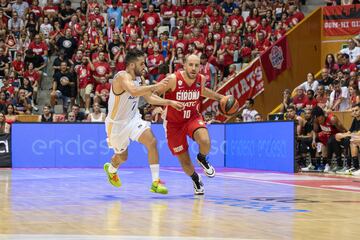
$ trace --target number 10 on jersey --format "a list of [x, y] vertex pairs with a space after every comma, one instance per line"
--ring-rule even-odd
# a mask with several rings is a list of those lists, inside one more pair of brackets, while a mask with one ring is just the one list
[[185, 119], [189, 119], [191, 116], [191, 110], [184, 110], [183, 113], [184, 113], [183, 118]]

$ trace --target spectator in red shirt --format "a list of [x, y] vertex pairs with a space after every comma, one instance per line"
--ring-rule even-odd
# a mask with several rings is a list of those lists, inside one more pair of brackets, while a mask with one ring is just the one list
[[205, 43], [205, 39], [203, 35], [200, 30], [201, 29], [197, 27], [195, 28], [194, 29], [194, 34], [193, 36], [189, 41], [195, 44], [197, 50], [202, 51], [204, 49]]
[[305, 108], [310, 109], [312, 109], [317, 106], [317, 101], [314, 96], [314, 94], [315, 94], [313, 90], [309, 89], [306, 93], [307, 97], [306, 97], [304, 102]]
[[152, 55], [153, 53], [153, 48], [156, 43], [159, 44], [159, 39], [155, 36], [155, 32], [153, 30], [149, 30], [147, 38], [146, 37], [143, 43], [143, 48], [147, 55]]
[[209, 58], [216, 55], [215, 54], [217, 50], [217, 43], [214, 38], [214, 36], [212, 32], [209, 32], [207, 35], [204, 46], [205, 53], [208, 59]]
[[177, 19], [175, 20], [179, 21], [180, 19], [182, 20], [186, 20], [186, 19], [189, 14], [190, 9], [188, 5], [187, 4], [186, 0], [180, 0], [180, 6], [177, 7], [176, 11], [176, 15]]
[[159, 28], [161, 22], [160, 18], [158, 14], [154, 12], [154, 5], [152, 4], [151, 3], [148, 7], [148, 12], [144, 13], [143, 20], [144, 31], [145, 35], [148, 35], [149, 31], [152, 30], [155, 32], [157, 32], [158, 26]]
[[336, 73], [339, 69], [339, 65], [336, 63], [335, 58], [333, 54], [327, 54], [326, 58], [325, 59], [325, 69], [326, 67], [329, 71], [330, 75], [332, 75]]
[[230, 38], [231, 37], [227, 36], [224, 38], [224, 42], [220, 47], [217, 53], [218, 55], [218, 61], [221, 66], [222, 66], [223, 70], [224, 77], [227, 77], [229, 73], [229, 68], [231, 64], [233, 64], [235, 46], [231, 43], [230, 42]]
[[200, 0], [195, 0], [192, 5], [189, 9], [190, 10], [188, 14], [190, 15], [188, 16], [196, 19], [200, 19], [204, 17], [205, 17], [205, 12], [206, 6], [203, 4], [202, 4]]
[[305, 96], [303, 88], [297, 88], [296, 93], [296, 94], [293, 99], [293, 103], [298, 111], [300, 111], [305, 107], [306, 101], [306, 94]]
[[91, 70], [95, 72], [94, 73], [93, 77], [94, 77], [96, 81], [96, 85], [100, 82], [100, 78], [102, 77], [106, 77], [107, 79], [111, 77], [112, 73], [109, 63], [105, 60], [105, 53], [104, 51], [100, 51], [98, 55], [98, 61], [94, 61], [93, 65], [94, 69]]
[[266, 39], [264, 34], [263, 32], [259, 32], [258, 35], [258, 39], [255, 44], [255, 49], [254, 54], [259, 54], [263, 52], [269, 47], [270, 47], [270, 43], [268, 39]]
[[94, 14], [89, 15], [88, 19], [89, 21], [96, 20], [99, 27], [100, 25], [103, 29], [105, 21], [104, 17], [100, 14], [100, 7], [98, 6], [96, 6], [94, 12]]
[[244, 24], [244, 20], [242, 16], [241, 9], [238, 7], [237, 7], [233, 10], [233, 14], [228, 18], [226, 25], [231, 27], [234, 26], [238, 29], [243, 29]]
[[172, 0], [166, 0], [164, 4], [162, 4], [160, 8], [161, 8], [160, 15], [162, 25], [165, 25], [170, 24], [170, 31], [171, 33], [174, 27], [175, 29], [176, 22], [176, 18], [175, 20], [176, 14], [176, 5], [175, 7], [172, 3]]
[[116, 71], [120, 71], [125, 70], [126, 67], [125, 62], [126, 51], [125, 48], [125, 43], [121, 42], [119, 46], [119, 51], [117, 53], [114, 58], [115, 62], [115, 67]]
[[342, 54], [342, 59], [343, 65], [341, 67], [341, 71], [343, 71], [347, 70], [348, 72], [352, 72], [352, 71], [356, 72], [357, 71], [357, 67], [356, 64], [352, 63], [350, 63], [349, 55], [345, 53], [346, 54]]
[[18, 75], [22, 76], [25, 68], [25, 65], [23, 60], [23, 56], [22, 52], [17, 52], [16, 57], [16, 58], [12, 63], [12, 67], [14, 72]]
[[157, 79], [159, 73], [158, 72], [158, 66], [164, 63], [165, 61], [164, 57], [159, 53], [159, 47], [156, 43], [153, 50], [155, 54], [148, 56], [146, 60], [150, 76], [150, 83], [151, 83]]
[[138, 36], [142, 36], [142, 33], [140, 27], [136, 25], [135, 16], [130, 16], [129, 20], [129, 24], [125, 26], [124, 32], [125, 30], [126, 40], [128, 40], [131, 34], [136, 34]]
[[36, 104], [38, 89], [41, 79], [41, 75], [34, 67], [33, 63], [29, 62], [26, 67], [26, 71], [24, 73], [24, 78], [30, 79], [29, 80], [33, 89], [33, 97], [35, 104]]
[[256, 8], [254, 8], [250, 10], [250, 14], [249, 15], [246, 19], [246, 25], [250, 25], [252, 28], [256, 28], [260, 23], [261, 17], [259, 15], [258, 9]]
[[85, 112], [86, 114], [90, 113], [90, 102], [91, 100], [90, 95], [93, 89], [93, 80], [91, 72], [95, 70], [95, 69], [89, 57], [83, 56], [82, 61], [82, 65], [78, 68], [76, 72], [79, 84], [79, 93], [81, 102], [85, 102], [85, 107], [86, 111]]
[[30, 43], [29, 48], [29, 49], [33, 50], [33, 52], [37, 55], [42, 56], [45, 62], [47, 62], [48, 51], [48, 47], [46, 43], [45, 42], [41, 40], [41, 38], [39, 34], [38, 34], [36, 35], [35, 36], [34, 41]]
[[94, 102], [98, 103], [101, 107], [105, 107], [107, 110], [108, 106], [108, 103], [109, 95], [111, 87], [111, 84], [107, 81], [106, 77], [101, 77], [100, 80], [100, 84], [98, 84], [95, 90], [95, 93]]

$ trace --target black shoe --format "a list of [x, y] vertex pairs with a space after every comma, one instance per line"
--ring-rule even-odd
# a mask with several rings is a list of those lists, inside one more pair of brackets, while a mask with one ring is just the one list
[[199, 160], [198, 156], [197, 159], [197, 160], [200, 165], [203, 169], [205, 174], [206, 175], [211, 178], [213, 178], [215, 175], [215, 170], [213, 166], [206, 160]]
[[199, 181], [193, 181], [194, 193], [196, 195], [204, 195], [204, 189], [203, 184], [201, 180], [201, 176], [199, 175], [198, 174], [199, 178]]

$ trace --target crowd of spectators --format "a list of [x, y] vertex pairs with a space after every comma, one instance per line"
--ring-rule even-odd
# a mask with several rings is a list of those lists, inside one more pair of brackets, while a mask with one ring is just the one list
[[[359, 36], [355, 36], [346, 41], [338, 52], [328, 54], [324, 60], [323, 68], [318, 78], [315, 77], [313, 73], [308, 73], [306, 77], [306, 81], [299, 85], [294, 91], [293, 97], [290, 89], [285, 89], [283, 93], [283, 100], [280, 110], [281, 114], [277, 114], [277, 118], [288, 120], [294, 120], [297, 125], [296, 133], [298, 141], [298, 152], [297, 156], [300, 169], [304, 171], [314, 171], [335, 172], [339, 174], [360, 174], [357, 156], [360, 125], [360, 49]], [[350, 129], [346, 129], [333, 112], [350, 112], [353, 118], [353, 122]], [[334, 155], [336, 161], [332, 162]]]
[[95, 102], [102, 109], [106, 109], [111, 79], [115, 73], [125, 68], [124, 59], [127, 49], [138, 48], [147, 53], [146, 61], [148, 68], [147, 85], [160, 80], [168, 74], [181, 69], [186, 55], [191, 53], [198, 54], [201, 58], [201, 73], [206, 76], [208, 86], [215, 90], [233, 77], [241, 65], [249, 62], [267, 48], [287, 31], [305, 17], [299, 9], [301, 3], [297, 0], [280, 1], [266, 0], [211, 0], [207, 1], [193, 0], [166, 1], [116, 0], [99, 1], [95, 0], [82, 0], [78, 6], [68, 0], [18, 0], [14, 1], [0, 0], [0, 76], [1, 98], [0, 107], [7, 114], [8, 105], [12, 103], [15, 114], [32, 114], [38, 111], [39, 91], [48, 91], [49, 81], [52, 83], [47, 102], [52, 114], [56, 105], [62, 105], [65, 118], [58, 117], [55, 119], [68, 121], [68, 115], [74, 105], [79, 105], [86, 115], [90, 113]]

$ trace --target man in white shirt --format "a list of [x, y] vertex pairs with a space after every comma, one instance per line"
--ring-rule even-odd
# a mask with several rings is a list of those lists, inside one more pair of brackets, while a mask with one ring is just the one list
[[243, 122], [252, 122], [256, 121], [255, 117], [258, 113], [257, 111], [253, 109], [254, 101], [254, 100], [250, 98], [246, 100], [246, 108], [242, 111]]
[[349, 92], [347, 87], [341, 87], [341, 86], [340, 82], [336, 80], [336, 81], [333, 82], [334, 88], [330, 95], [330, 102], [329, 106], [331, 111], [345, 111], [350, 108], [349, 107], [350, 102], [349, 99], [350, 97]]
[[340, 53], [344, 54], [348, 54], [350, 58], [350, 63], [352, 63], [356, 64], [360, 63], [360, 47], [357, 47], [356, 44], [357, 44], [355, 40], [354, 39], [350, 39], [346, 42], [348, 43], [348, 47], [340, 50]]

